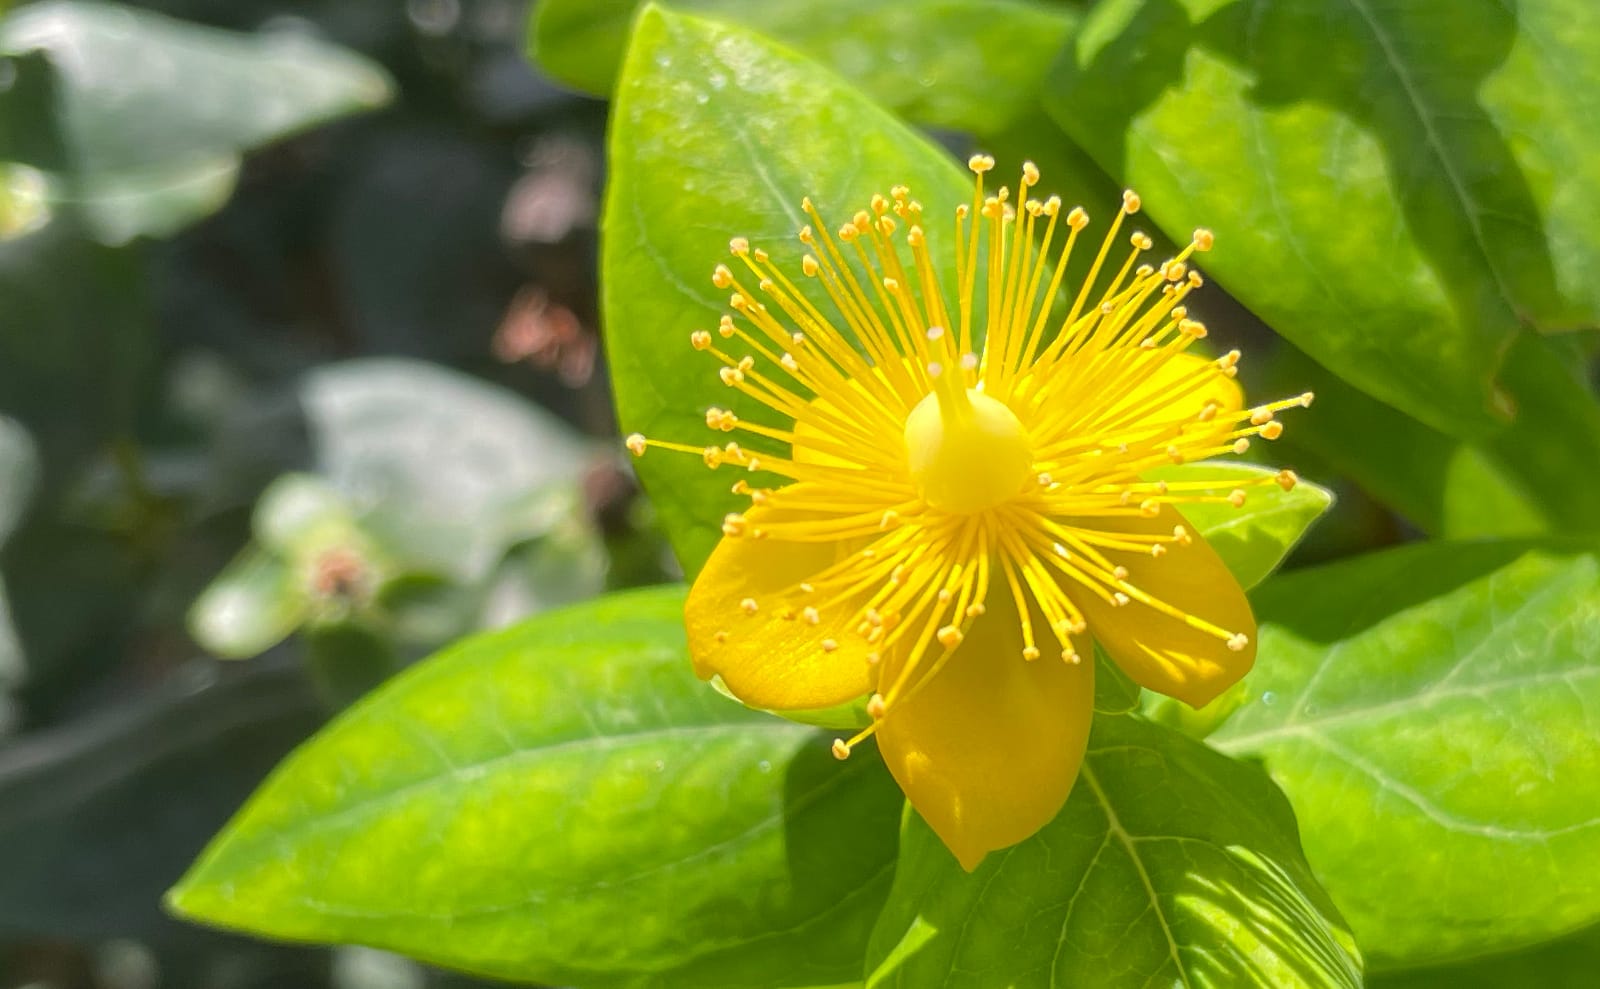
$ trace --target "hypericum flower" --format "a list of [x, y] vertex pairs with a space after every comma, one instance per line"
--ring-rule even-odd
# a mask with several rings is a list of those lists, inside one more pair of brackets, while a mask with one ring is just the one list
[[[1153, 241], [1135, 231], [1127, 257], [1108, 264], [1124, 220], [1141, 206], [1128, 191], [1080, 288], [1063, 291], [1068, 259], [1089, 219], [1081, 208], [1063, 214], [1059, 198], [1023, 200], [1040, 175], [1026, 163], [1015, 205], [1006, 187], [986, 196], [983, 178], [994, 159], [976, 155], [973, 202], [956, 207], [952, 241], [942, 249], [905, 186], [878, 197], [831, 236], [809, 199], [801, 271], [832, 300], [826, 313], [759, 249], [738, 237], [730, 245], [738, 270], [719, 264], [712, 278], [736, 312], [689, 341], [721, 362], [720, 378], [758, 417], [710, 407], [706, 426], [742, 439], [704, 448], [632, 435], [626, 445], [638, 456], [653, 446], [702, 456], [707, 465], [748, 472], [732, 488], [752, 505], [723, 519], [724, 536], [691, 589], [685, 617], [694, 666], [754, 708], [816, 710], [867, 697], [871, 725], [833, 747], [840, 759], [871, 734], [909, 800], [969, 871], [989, 852], [1027, 838], [1057, 814], [1077, 775], [1093, 714], [1093, 640], [1140, 685], [1201, 707], [1239, 679], [1253, 663], [1255, 623], [1243, 591], [1213, 550], [1190, 532], [1176, 506], [1206, 501], [1244, 502], [1243, 488], [1219, 496], [1214, 481], [1147, 481], [1151, 469], [1245, 450], [1252, 436], [1278, 437], [1277, 411], [1310, 403], [1310, 394], [1247, 409], [1235, 381], [1237, 351], [1212, 360], [1184, 353], [1206, 330], [1180, 303], [1202, 280], [1187, 258], [1212, 246], [1211, 232], [1199, 229], [1186, 249], [1157, 267], [1139, 262]], [[939, 261], [952, 255], [957, 293], [949, 307]], [[1289, 489], [1297, 478], [1285, 471], [1261, 479]]]

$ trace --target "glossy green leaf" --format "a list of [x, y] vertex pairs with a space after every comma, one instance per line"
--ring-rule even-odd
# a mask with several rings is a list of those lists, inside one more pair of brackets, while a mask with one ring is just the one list
[[[139, 235], [163, 236], [219, 207], [231, 192], [242, 152], [341, 115], [382, 105], [390, 97], [390, 83], [380, 68], [358, 55], [300, 35], [247, 36], [191, 25], [124, 5], [73, 0], [53, 0], [21, 7], [0, 22], [0, 55], [20, 55], [19, 85], [0, 93], [0, 117], [10, 116], [17, 125], [0, 129], [0, 159], [19, 160], [50, 174], [51, 196], [81, 211], [100, 240], [119, 244]], [[37, 70], [47, 62], [48, 79]]]
[[[829, 67], [883, 105], [919, 123], [983, 134], [994, 133], [1034, 108], [1039, 88], [1052, 60], [1078, 20], [1071, 9], [1027, 0], [804, 0], [778, 3], [752, 3], [747, 0], [672, 0], [672, 9], [738, 24], [773, 39]], [[619, 73], [629, 26], [640, 0], [541, 0], [530, 24], [529, 50], [541, 67], [560, 81], [596, 95], [610, 95]]]
[[1433, 963], [1534, 943], [1600, 919], [1600, 746], [1600, 558], [1485, 543], [1419, 545], [1281, 577], [1262, 588], [1255, 599], [1262, 622], [1260, 662], [1250, 680], [1256, 696], [1212, 738], [1226, 752], [1261, 759], [1292, 802], [1301, 823], [1308, 858], [1352, 924], [1376, 968]]
[[1448, 966], [1383, 974], [1368, 980], [1368, 989], [1506, 989], [1525, 986], [1540, 989], [1592, 989], [1600, 964], [1600, 928], [1592, 928], [1574, 936], [1529, 949]]
[[1506, 414], [1492, 388], [1502, 357], [1521, 325], [1554, 331], [1595, 324], [1600, 314], [1600, 172], [1600, 135], [1591, 124], [1600, 108], [1593, 67], [1600, 52], [1600, 8], [1585, 0], [1508, 5], [1488, 0], [1439, 5], [1347, 0], [1326, 4], [1260, 4], [1239, 0], [1119, 0], [1097, 6], [1046, 88], [1048, 110], [1107, 170], [1138, 188], [1157, 222], [1175, 236], [1199, 225], [1216, 229], [1219, 246], [1205, 266], [1239, 299], [1327, 368], [1361, 389], [1450, 434], [1489, 432]]
[[1262, 478], [1275, 475], [1277, 471], [1242, 463], [1208, 462], [1159, 468], [1144, 475], [1150, 480], [1177, 482], [1215, 482], [1215, 488], [1204, 490], [1207, 495], [1226, 497], [1236, 490], [1247, 491], [1244, 505], [1198, 503], [1179, 507], [1183, 515], [1219, 555], [1244, 588], [1253, 588], [1273, 572], [1313, 524], [1333, 504], [1331, 491], [1303, 480], [1287, 492], [1275, 483], [1259, 484]]
[[[613, 116], [602, 264], [606, 339], [623, 430], [697, 445], [721, 436], [705, 428], [704, 409], [718, 403], [760, 420], [759, 408], [718, 383], [716, 362], [688, 345], [691, 332], [716, 326], [728, 299], [710, 283], [711, 272], [727, 255], [729, 238], [743, 235], [787, 269], [798, 273], [802, 251], [795, 234], [807, 222], [799, 203], [809, 194], [826, 216], [847, 217], [878, 193], [904, 182], [927, 204], [962, 202], [970, 193], [966, 178], [942, 151], [825, 69], [739, 27], [648, 8], [639, 17], [618, 86]], [[715, 543], [723, 514], [740, 506], [727, 472], [714, 473], [693, 457], [659, 452], [636, 462], [686, 571], [695, 572]]]
[[885, 896], [895, 854], [900, 795], [877, 760], [835, 761], [825, 734], [732, 704], [693, 677], [682, 640], [682, 589], [664, 588], [608, 598], [468, 640], [401, 675], [362, 701], [282, 765], [169, 896], [175, 910], [197, 920], [272, 937], [369, 944], [450, 966], [522, 981], [585, 986], [737, 987], [823, 985], [859, 976], [865, 935]]
[[1063, 812], [1039, 834], [1016, 847], [991, 854], [973, 874], [965, 873], [922, 820], [908, 813], [894, 888], [872, 939], [870, 987], [1088, 987], [1107, 989], [1153, 986], [1214, 987], [1359, 987], [1360, 959], [1338, 915], [1312, 877], [1296, 841], [1294, 818], [1282, 796], [1255, 768], [1233, 761], [1167, 729], [1131, 718], [1104, 717], [1097, 719], [1083, 770]]
[[249, 547], [233, 560], [192, 604], [187, 617], [187, 629], [201, 647], [222, 658], [245, 658], [257, 655], [289, 636], [311, 612], [311, 592], [292, 565], [258, 548]]

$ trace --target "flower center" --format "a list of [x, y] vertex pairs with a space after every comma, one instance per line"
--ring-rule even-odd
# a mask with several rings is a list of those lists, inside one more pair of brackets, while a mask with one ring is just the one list
[[1005, 404], [975, 389], [948, 392], [940, 389], [922, 399], [909, 415], [904, 430], [910, 473], [926, 502], [939, 509], [962, 514], [982, 511], [1014, 498], [1022, 491], [1031, 474], [1032, 456], [1027, 432], [1015, 414]]

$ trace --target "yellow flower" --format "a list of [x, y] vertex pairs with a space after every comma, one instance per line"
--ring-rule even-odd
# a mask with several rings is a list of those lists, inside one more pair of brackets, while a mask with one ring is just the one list
[[[1208, 230], [1159, 267], [1139, 263], [1152, 240], [1135, 231], [1126, 258], [1112, 259], [1119, 231], [1140, 200], [1127, 192], [1082, 286], [1063, 293], [1067, 261], [1089, 220], [1081, 208], [1063, 214], [1059, 199], [1025, 199], [1039, 172], [1025, 164], [1014, 204], [1006, 187], [988, 196], [983, 180], [994, 159], [976, 156], [973, 201], [956, 209], [952, 242], [936, 254], [937, 233], [904, 186], [878, 197], [831, 236], [809, 199], [801, 271], [831, 299], [831, 312], [819, 307], [762, 251], [741, 238], [730, 242], [737, 270], [719, 264], [712, 278], [737, 314], [691, 336], [692, 346], [721, 361], [721, 382], [749, 400], [757, 419], [711, 407], [706, 425], [742, 440], [704, 448], [632, 435], [626, 442], [637, 456], [652, 446], [702, 456], [708, 465], [746, 472], [733, 487], [752, 507], [724, 518], [722, 539], [690, 591], [685, 617], [693, 662], [750, 706], [781, 711], [827, 708], [867, 696], [871, 725], [834, 748], [841, 759], [871, 734], [909, 800], [969, 871], [989, 852], [1025, 839], [1057, 814], [1078, 773], [1093, 713], [1093, 640], [1139, 684], [1200, 707], [1237, 681], [1253, 663], [1255, 623], [1245, 596], [1216, 553], [1187, 530], [1176, 506], [1203, 501], [1244, 502], [1243, 489], [1218, 497], [1209, 481], [1168, 483], [1142, 479], [1151, 468], [1244, 451], [1252, 436], [1278, 437], [1277, 410], [1310, 403], [1310, 395], [1248, 409], [1234, 380], [1237, 351], [1211, 360], [1184, 353], [1206, 330], [1180, 303], [1202, 281], [1187, 259], [1212, 245]], [[948, 308], [936, 257], [955, 260], [956, 308]], [[1286, 470], [1263, 481], [1292, 488], [1296, 476]], [[1074, 297], [1064, 318], [1052, 318], [1053, 301]]]

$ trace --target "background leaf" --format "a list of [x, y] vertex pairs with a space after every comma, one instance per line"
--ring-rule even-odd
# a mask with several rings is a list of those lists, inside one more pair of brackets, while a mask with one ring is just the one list
[[279, 757], [320, 723], [322, 712], [297, 664], [280, 655], [244, 666], [197, 659], [154, 688], [120, 692], [118, 704], [103, 704], [67, 724], [14, 741], [0, 751], [0, 846], [5, 849], [6, 868], [0, 872], [0, 939], [27, 936], [64, 940], [138, 937], [160, 942], [195, 938], [195, 933], [161, 915], [158, 899], [217, 828]]
[[[390, 98], [390, 83], [381, 69], [360, 56], [306, 37], [287, 34], [252, 37], [186, 24], [123, 5], [73, 0], [54, 0], [23, 6], [0, 21], [0, 55], [43, 54], [22, 62], [22, 85], [0, 93], [0, 114], [17, 122], [0, 131], [0, 158], [22, 161], [51, 174], [54, 197], [80, 210], [99, 239], [116, 245], [141, 234], [163, 236], [219, 207], [231, 192], [242, 152], [352, 111], [380, 106]], [[48, 63], [49, 79], [41, 77], [39, 67]]]
[[[1249, 679], [1256, 696], [1212, 738], [1227, 753], [1260, 758], [1296, 807], [1310, 861], [1354, 927], [1375, 968], [1435, 963], [1516, 947], [1568, 932], [1600, 919], [1600, 890], [1591, 879], [1600, 868], [1600, 723], [1600, 563], [1593, 554], [1556, 552], [1506, 544], [1437, 544], [1411, 547], [1283, 576], [1256, 594], [1263, 661]], [[1394, 863], [1408, 878], [1401, 884], [1373, 863]]]
[[[1034, 107], [1036, 94], [1053, 58], [1077, 21], [1076, 11], [1062, 5], [1019, 0], [811, 0], [779, 3], [750, 3], [743, 0], [673, 0], [672, 9], [739, 24], [827, 65], [886, 107], [918, 123], [987, 135], [997, 132]], [[640, 0], [541, 0], [530, 23], [529, 51], [542, 68], [564, 83], [596, 95], [610, 95], [622, 64], [628, 25]]]
[[509, 392], [455, 371], [422, 362], [396, 358], [376, 358], [322, 367], [303, 377], [297, 393], [319, 475], [344, 496], [360, 523], [391, 546], [404, 546], [410, 555], [461, 579], [479, 578], [497, 563], [509, 544], [544, 533], [552, 523], [552, 506], [531, 496], [553, 486], [576, 484], [588, 457], [587, 447], [560, 420]]
[[[794, 234], [807, 222], [799, 202], [809, 194], [826, 216], [845, 217], [894, 184], [905, 183], [933, 212], [970, 194], [961, 173], [946, 155], [863, 95], [815, 64], [740, 28], [647, 7], [639, 17], [615, 98], [602, 260], [606, 337], [623, 431], [694, 444], [718, 435], [706, 430], [703, 412], [714, 400], [760, 421], [761, 409], [717, 383], [715, 362], [688, 345], [690, 332], [715, 327], [727, 301], [710, 283], [710, 272], [727, 254], [729, 237], [742, 236], [771, 252], [775, 264], [797, 272], [802, 252]], [[685, 570], [693, 574], [720, 536], [720, 519], [739, 505], [727, 473], [713, 473], [696, 458], [658, 452], [636, 462]]]
[[1585, 369], [1587, 363], [1581, 341], [1523, 336], [1508, 354], [1500, 383], [1515, 417], [1507, 429], [1476, 441], [1458, 440], [1415, 421], [1332, 377], [1300, 354], [1277, 354], [1272, 376], [1286, 387], [1312, 387], [1319, 398], [1307, 415], [1306, 428], [1286, 433], [1291, 448], [1303, 444], [1431, 535], [1454, 538], [1600, 531], [1591, 491], [1600, 484], [1600, 404]]
[[1511, 986], [1536, 986], [1540, 989], [1589, 989], [1600, 966], [1600, 929], [1590, 929], [1576, 935], [1530, 949], [1488, 958], [1478, 958], [1462, 964], [1419, 970], [1395, 972], [1375, 977], [1368, 982], [1370, 989], [1504, 989]]
[[692, 676], [682, 640], [682, 589], [666, 588], [613, 597], [464, 642], [383, 686], [287, 761], [210, 848], [169, 899], [184, 916], [269, 936], [375, 945], [442, 964], [518, 980], [584, 985], [725, 987], [828, 984], [859, 974], [866, 932], [885, 895], [895, 852], [900, 796], [877, 760], [834, 761], [824, 734], [733, 705]]
[[1107, 989], [1162, 984], [1192, 987], [1353, 987], [1361, 985], [1360, 962], [1342, 922], [1311, 875], [1296, 841], [1293, 815], [1280, 794], [1254, 768], [1236, 763], [1167, 729], [1127, 717], [1099, 717], [1082, 773], [1063, 812], [1031, 840], [990, 855], [974, 874], [965, 873], [922, 820], [908, 812], [894, 888], [872, 939], [870, 986], [1039, 987], [1090, 985]]
[[[4, 545], [20, 521], [33, 494], [38, 472], [38, 458], [32, 439], [19, 423], [0, 414], [0, 549]], [[3, 576], [0, 579], [0, 689], [21, 678], [25, 668], [23, 649], [12, 625]]]
[[[1600, 213], [1595, 172], [1600, 139], [1580, 114], [1595, 107], [1592, 67], [1600, 50], [1600, 11], [1583, 0], [1511, 6], [1482, 0], [1444, 7], [1348, 1], [1333, 4], [1281, 5], [1205, 0], [1119, 1], [1098, 6], [1055, 73], [1045, 100], [1051, 113], [1106, 169], [1139, 189], [1154, 216], [1168, 232], [1213, 225], [1220, 238], [1206, 265], [1234, 295], [1328, 369], [1382, 400], [1454, 435], [1483, 434], [1506, 414], [1491, 390], [1502, 356], [1523, 324], [1553, 331], [1594, 324], [1600, 316], [1600, 233], [1582, 218]], [[1583, 95], [1548, 115], [1576, 85]]]

